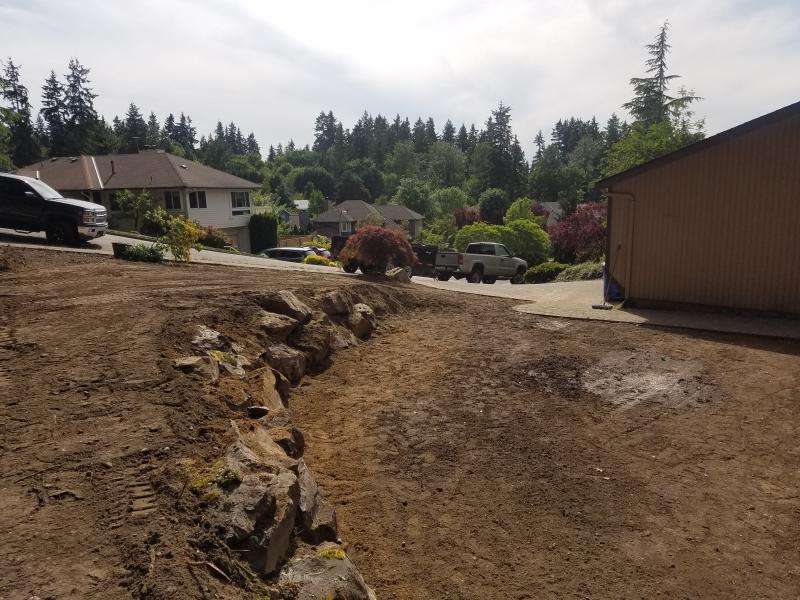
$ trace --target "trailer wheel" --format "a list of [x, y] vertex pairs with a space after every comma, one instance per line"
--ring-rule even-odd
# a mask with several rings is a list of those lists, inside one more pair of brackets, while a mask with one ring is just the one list
[[444, 272], [440, 272], [436, 274], [436, 279], [439, 281], [445, 282], [451, 279], [452, 275], [450, 273]]
[[351, 274], [355, 273], [358, 268], [357, 264], [352, 262], [348, 262], [343, 264], [342, 267], [345, 272]]

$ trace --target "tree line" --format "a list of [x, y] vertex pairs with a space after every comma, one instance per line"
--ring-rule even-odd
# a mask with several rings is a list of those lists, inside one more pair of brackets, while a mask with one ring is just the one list
[[168, 115], [162, 124], [152, 112], [147, 119], [133, 102], [124, 116], [108, 122], [95, 111], [88, 69], [73, 58], [62, 81], [52, 71], [42, 87], [42, 109], [34, 122], [27, 89], [21, 82], [19, 66], [10, 59], [4, 65], [0, 86], [6, 105], [0, 113], [0, 167], [22, 166], [47, 156], [135, 152], [145, 147], [157, 147], [261, 183], [265, 200], [284, 204], [297, 197], [311, 198], [312, 213], [322, 211], [329, 201], [357, 199], [375, 203], [399, 202], [426, 216], [430, 228], [451, 229], [473, 212], [483, 221], [499, 224], [512, 202], [523, 197], [542, 202], [559, 202], [565, 213], [571, 213], [579, 203], [598, 200], [597, 180], [703, 138], [703, 122], [694, 120], [690, 107], [699, 98], [682, 87], [672, 96], [668, 90], [678, 76], [667, 71], [668, 23], [664, 23], [654, 41], [647, 46], [646, 75], [630, 79], [634, 97], [622, 107], [631, 115], [629, 123], [613, 113], [602, 127], [596, 118], [565, 117], [556, 122], [547, 140], [540, 130], [533, 140], [534, 152], [529, 161], [512, 126], [511, 108], [501, 102], [480, 127], [463, 123], [458, 126], [448, 119], [440, 129], [432, 118], [387, 117], [366, 112], [348, 129], [331, 111], [321, 111], [314, 121], [314, 144], [299, 149], [292, 140], [270, 146], [264, 158], [254, 134], [244, 135], [236, 123], [218, 124], [213, 132], [199, 138], [189, 115]]

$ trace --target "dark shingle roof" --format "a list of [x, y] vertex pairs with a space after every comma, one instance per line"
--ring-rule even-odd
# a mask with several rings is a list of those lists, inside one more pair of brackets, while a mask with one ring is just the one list
[[395, 204], [383, 205], [372, 205], [362, 200], [347, 200], [340, 203], [314, 218], [313, 221], [320, 223], [335, 223], [351, 221], [365, 222], [371, 219], [375, 219], [386, 222], [387, 227], [394, 228], [395, 221], [407, 221], [423, 219], [423, 216], [404, 206]]
[[24, 167], [16, 172], [21, 175], [36, 176], [58, 190], [87, 190], [141, 188], [195, 188], [218, 189], [254, 189], [260, 187], [258, 184], [199, 163], [164, 152], [148, 152], [134, 154], [67, 157], [49, 159]]
[[385, 205], [379, 205], [374, 207], [387, 219], [390, 219], [394, 221], [402, 220], [403, 221], [420, 220], [424, 218], [424, 216], [412, 210], [405, 206], [396, 204], [389, 204]]

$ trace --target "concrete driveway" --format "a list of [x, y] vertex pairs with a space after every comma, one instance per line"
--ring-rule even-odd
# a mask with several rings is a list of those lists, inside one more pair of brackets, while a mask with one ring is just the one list
[[[32, 248], [108, 255], [113, 254], [112, 243], [140, 243], [142, 240], [109, 234], [78, 247], [54, 246], [47, 243], [44, 233], [20, 233], [13, 230], [0, 228], [0, 245], [7, 245]], [[206, 250], [196, 251], [192, 250], [192, 262], [224, 265], [287, 270], [318, 271], [330, 274], [335, 273], [346, 275], [343, 271], [334, 268], [282, 261], [245, 254], [238, 254]]]
[[452, 291], [513, 299], [521, 301], [513, 310], [544, 316], [616, 322], [663, 327], [670, 327], [795, 339], [800, 339], [800, 319], [778, 318], [736, 314], [731, 312], [696, 312], [677, 310], [663, 310], [624, 308], [615, 307], [610, 310], [595, 309], [592, 305], [603, 304], [602, 280], [537, 284], [512, 285], [506, 281], [499, 281], [492, 285], [480, 284], [469, 284], [466, 280], [442, 282], [428, 278], [414, 277], [414, 281], [423, 285]]

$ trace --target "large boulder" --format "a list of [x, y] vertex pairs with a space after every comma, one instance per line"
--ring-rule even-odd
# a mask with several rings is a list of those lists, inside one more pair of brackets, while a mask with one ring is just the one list
[[292, 332], [296, 330], [300, 323], [297, 319], [281, 314], [264, 311], [259, 319], [259, 327], [264, 334], [273, 340], [280, 341], [284, 341]]
[[258, 298], [258, 303], [264, 310], [292, 317], [301, 323], [305, 323], [311, 319], [312, 315], [312, 309], [307, 305], [297, 298], [295, 294], [287, 290], [282, 290], [263, 295]]
[[297, 461], [289, 458], [280, 446], [274, 442], [264, 427], [252, 422], [238, 423], [231, 420], [231, 430], [236, 440], [229, 446], [223, 459], [227, 483], [223, 485], [217, 481], [217, 492], [225, 498], [215, 504], [209, 515], [220, 538], [231, 548], [244, 551], [242, 555], [256, 571], [264, 575], [274, 572], [287, 557], [293, 545], [293, 530], [298, 517], [300, 490], [296, 474], [298, 468]]
[[334, 290], [324, 295], [320, 300], [320, 307], [323, 312], [330, 316], [349, 314], [352, 310], [353, 302], [351, 295], [348, 291], [342, 290]]
[[298, 479], [300, 495], [299, 500], [299, 506], [302, 529], [301, 535], [305, 541], [311, 544], [317, 544], [327, 541], [335, 541], [337, 537], [337, 525], [335, 511], [332, 506], [322, 495], [318, 486], [304, 460], [298, 461]]
[[244, 555], [254, 570], [266, 576], [277, 570], [290, 553], [299, 500], [299, 486], [295, 474], [287, 469], [278, 473], [254, 472], [244, 474], [240, 483], [225, 500], [225, 506], [230, 508], [215, 513], [222, 519], [217, 528], [226, 544], [234, 549], [247, 551]]
[[365, 339], [369, 337], [376, 327], [376, 317], [372, 308], [368, 305], [361, 303], [354, 305], [353, 310], [347, 318], [346, 323], [355, 336], [361, 339]]
[[375, 594], [366, 584], [363, 578], [341, 548], [331, 543], [317, 549], [305, 548], [298, 552], [283, 568], [278, 579], [279, 586], [286, 587], [299, 588], [299, 592], [294, 597], [298, 600], [317, 600], [325, 598], [340, 598], [350, 600], [376, 600]]
[[358, 340], [352, 332], [348, 329], [339, 325], [334, 325], [331, 338], [331, 346], [332, 350], [340, 350], [349, 348], [358, 344]]
[[[251, 373], [248, 379], [251, 397], [253, 402], [258, 405], [267, 407], [271, 414], [282, 413], [285, 411], [286, 402], [288, 397], [288, 382], [285, 378], [270, 367], [265, 367]], [[286, 385], [282, 384], [286, 381]]]
[[304, 437], [301, 431], [295, 427], [287, 425], [271, 427], [268, 432], [273, 441], [285, 451], [287, 455], [293, 458], [299, 458], [304, 454], [305, 442]]
[[305, 353], [281, 343], [277, 343], [270, 346], [265, 352], [263, 356], [271, 366], [293, 383], [299, 381], [305, 373], [307, 364], [307, 359]]
[[219, 365], [217, 360], [211, 356], [192, 356], [175, 359], [173, 363], [174, 367], [186, 373], [194, 374], [214, 382], [218, 381], [219, 377]]
[[410, 275], [410, 269], [398, 267], [386, 271], [386, 278], [392, 281], [403, 283], [410, 283], [411, 280]]
[[301, 350], [307, 355], [309, 366], [317, 366], [323, 364], [330, 353], [333, 334], [333, 325], [328, 317], [323, 313], [317, 313], [314, 319], [309, 322], [293, 334], [289, 339], [289, 344], [295, 348]]
[[214, 350], [223, 351], [229, 350], [231, 346], [230, 340], [225, 336], [219, 332], [201, 324], [196, 326], [194, 335], [191, 341], [192, 346], [197, 350], [202, 351], [210, 351]]

